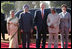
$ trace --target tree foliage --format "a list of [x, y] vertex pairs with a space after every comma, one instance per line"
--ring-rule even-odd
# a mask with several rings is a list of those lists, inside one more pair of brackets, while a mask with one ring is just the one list
[[50, 5], [52, 6], [50, 7], [59, 7], [63, 4], [66, 4], [68, 8], [71, 8], [71, 1], [51, 1]]
[[[24, 4], [28, 4], [30, 8], [30, 9], [34, 8], [35, 5], [37, 9], [38, 7], [39, 9], [39, 6], [40, 2], [38, 1], [17, 1], [16, 0], [15, 5], [16, 11], [21, 10]], [[32, 2], [33, 2], [35, 3], [33, 4]]]
[[9, 14], [10, 10], [14, 10], [14, 3], [10, 2], [2, 2], [1, 5], [1, 11], [5, 13], [5, 14]]

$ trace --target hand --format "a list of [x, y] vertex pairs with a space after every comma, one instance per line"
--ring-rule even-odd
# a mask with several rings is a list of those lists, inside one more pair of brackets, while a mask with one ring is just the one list
[[16, 26], [18, 26], [18, 24], [13, 24]]
[[31, 29], [31, 34], [33, 31], [33, 29]]
[[59, 29], [60, 34], [61, 33], [61, 29]]
[[54, 28], [53, 24], [49, 27]]
[[71, 29], [69, 29], [69, 32], [71, 32]]
[[10, 36], [10, 33], [8, 33], [8, 36]]
[[13, 24], [10, 20], [9, 24]]
[[36, 29], [34, 30], [37, 30], [37, 26], [33, 27]]
[[23, 32], [22, 28], [21, 31], [22, 32]]

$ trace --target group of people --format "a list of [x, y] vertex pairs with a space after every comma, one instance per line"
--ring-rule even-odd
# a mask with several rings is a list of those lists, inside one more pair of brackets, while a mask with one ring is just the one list
[[[44, 11], [45, 7], [44, 3], [41, 3], [40, 6], [40, 10], [36, 10], [35, 13], [34, 18], [33, 16], [29, 11], [29, 6], [27, 4], [23, 6], [23, 10], [25, 10], [21, 13], [20, 14], [19, 18], [17, 18], [14, 14], [14, 10], [11, 10], [10, 12], [10, 16], [7, 20], [7, 28], [9, 36], [9, 48], [19, 48], [18, 43], [18, 36], [17, 38], [18, 34], [18, 26], [20, 28], [22, 41], [22, 47], [24, 48], [28, 47], [26, 48], [30, 48], [30, 38], [32, 31], [33, 33], [33, 28], [35, 28], [36, 32], [36, 48], [40, 48], [41, 37], [42, 39], [43, 37], [42, 44], [42, 48], [45, 48], [46, 41], [46, 37], [47, 31], [49, 31], [49, 35], [48, 48], [51, 48], [51, 45], [54, 37], [54, 48], [58, 48], [58, 32], [62, 33], [61, 34], [61, 47], [64, 48], [64, 40], [65, 40], [65, 48], [68, 48], [68, 41], [69, 31], [71, 31], [71, 18], [70, 13], [69, 13], [66, 11], [67, 7], [64, 3], [61, 7], [62, 11], [60, 14], [56, 13], [56, 12], [55, 8], [51, 8], [51, 13], [49, 14], [47, 14], [45, 10]], [[65, 35], [65, 39], [64, 39], [64, 35]], [[48, 27], [46, 27], [47, 24]], [[48, 28], [48, 30], [45, 29]]]

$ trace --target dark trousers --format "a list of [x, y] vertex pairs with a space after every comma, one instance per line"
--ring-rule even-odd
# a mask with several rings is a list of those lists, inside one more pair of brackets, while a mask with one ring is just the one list
[[2, 37], [4, 41], [5, 39], [5, 34], [6, 33], [2, 32]]
[[5, 40], [5, 26], [2, 22], [1, 24], [1, 31], [3, 40]]
[[22, 42], [23, 48], [26, 48], [26, 42], [27, 44], [27, 48], [29, 48], [30, 44], [30, 32], [23, 32], [21, 36], [22, 38]]
[[21, 35], [20, 28], [18, 28], [18, 43], [20, 46], [21, 42]]
[[[46, 38], [46, 31], [45, 27], [43, 27], [39, 30], [38, 31], [37, 33], [36, 31], [36, 48], [40, 48], [41, 37], [43, 38], [42, 43], [42, 48], [45, 48]], [[42, 36], [41, 35], [42, 33]]]

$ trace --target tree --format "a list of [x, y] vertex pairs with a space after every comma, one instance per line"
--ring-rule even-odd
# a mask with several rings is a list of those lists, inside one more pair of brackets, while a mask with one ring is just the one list
[[65, 4], [69, 7], [67, 8], [71, 8], [71, 1], [51, 1], [50, 5], [52, 6], [50, 7], [61, 7], [62, 4]]
[[1, 8], [2, 12], [3, 12], [8, 16], [10, 12], [10, 10], [14, 10], [14, 3], [10, 2], [2, 2], [1, 4]]
[[45, 8], [48, 8], [48, 4], [44, 1], [42, 1], [40, 2], [45, 4]]
[[[28, 4], [30, 8], [30, 9], [35, 8], [33, 7], [38, 8], [39, 8], [39, 6], [40, 2], [38, 1], [16, 1], [15, 4], [16, 11], [21, 10], [24, 4]], [[37, 7], [35, 7], [35, 6], [36, 6]]]

